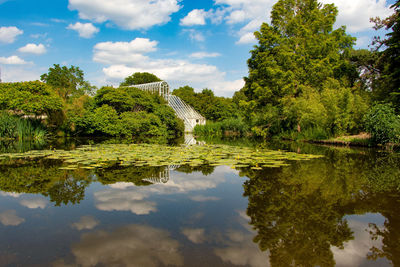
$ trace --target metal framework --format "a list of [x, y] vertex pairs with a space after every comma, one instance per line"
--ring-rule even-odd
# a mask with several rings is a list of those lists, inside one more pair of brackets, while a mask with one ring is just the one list
[[206, 123], [206, 119], [190, 106], [177, 96], [170, 94], [169, 90], [169, 86], [167, 82], [163, 81], [159, 82], [135, 85], [131, 86], [148, 92], [155, 93], [159, 94], [161, 96], [167, 101], [169, 106], [174, 110], [178, 118], [183, 119], [185, 127], [185, 132], [192, 132], [196, 125], [203, 125]]
[[130, 86], [130, 87], [134, 87], [151, 93], [157, 93], [168, 101], [169, 93], [169, 87], [168, 83], [164, 81], [159, 81], [161, 82], [156, 82], [143, 84], [135, 85]]

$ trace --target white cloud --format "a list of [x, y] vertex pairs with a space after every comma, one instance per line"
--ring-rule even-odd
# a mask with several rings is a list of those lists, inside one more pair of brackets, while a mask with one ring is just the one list
[[365, 262], [367, 254], [369, 253], [371, 248], [375, 246], [375, 247], [380, 248], [382, 247], [382, 239], [372, 240], [370, 234], [368, 230], [368, 223], [361, 221], [353, 220], [349, 220], [348, 223], [350, 227], [354, 233], [354, 239], [349, 241], [344, 244], [344, 248], [342, 249], [332, 246], [331, 249], [334, 255], [334, 258], [337, 266], [361, 266]]
[[82, 216], [79, 221], [72, 224], [72, 227], [80, 231], [83, 230], [90, 230], [96, 227], [99, 223], [100, 222], [93, 217], [91, 216]]
[[137, 215], [146, 215], [152, 212], [157, 212], [156, 203], [143, 200], [149, 195], [145, 192], [139, 192], [133, 188], [134, 189], [120, 189], [110, 188], [105, 190], [96, 192], [94, 195], [96, 200], [96, 206], [99, 210], [110, 211], [116, 210], [117, 211], [130, 211]]
[[202, 59], [205, 58], [213, 58], [221, 56], [221, 54], [217, 53], [198, 52], [194, 53], [193, 53], [189, 56], [192, 58]]
[[186, 29], [182, 32], [187, 33], [189, 34], [190, 41], [191, 40], [195, 42], [204, 42], [205, 40], [205, 36], [200, 32], [193, 29]]
[[192, 242], [196, 244], [200, 244], [205, 242], [206, 239], [204, 234], [205, 230], [201, 228], [194, 228], [196, 229], [189, 228], [186, 228], [182, 229], [183, 236], [184, 235]]
[[238, 219], [239, 223], [244, 227], [240, 230], [232, 230], [228, 229], [224, 235], [224, 239], [222, 239], [225, 246], [222, 248], [215, 248], [213, 252], [225, 262], [232, 264], [236, 266], [251, 266], [253, 267], [270, 266], [269, 261], [269, 253], [263, 252], [260, 250], [256, 243], [253, 242], [254, 233], [249, 223], [249, 219], [245, 212], [246, 211], [238, 211], [239, 215]]
[[26, 220], [16, 215], [16, 211], [14, 210], [7, 210], [1, 213], [0, 214], [0, 222], [5, 226], [16, 226], [24, 222]]
[[7, 196], [11, 197], [18, 198], [22, 195], [24, 194], [13, 192], [0, 192], [0, 195], [3, 196]]
[[29, 63], [17, 56], [13, 55], [14, 56], [6, 57], [0, 57], [0, 64], [11, 65], [22, 65], [27, 64]]
[[47, 200], [46, 200], [42, 198], [35, 198], [31, 199], [24, 199], [20, 201], [20, 203], [21, 205], [26, 207], [30, 209], [38, 209], [36, 208], [44, 209], [48, 203]]
[[78, 23], [68, 25], [67, 28], [68, 29], [74, 30], [78, 32], [80, 37], [87, 38], [92, 38], [95, 34], [99, 32], [99, 29], [95, 27], [92, 23], [84, 23], [76, 22]]
[[182, 19], [181, 18], [180, 25], [185, 26], [204, 25], [206, 24], [205, 19], [207, 15], [207, 12], [203, 9], [195, 9], [190, 12], [189, 12], [187, 16]]
[[32, 65], [6, 65], [2, 67], [2, 77], [1, 77], [3, 82], [11, 82], [30, 81], [37, 80], [39, 79], [41, 74], [41, 70]]
[[142, 54], [155, 51], [158, 43], [157, 41], [151, 41], [146, 38], [137, 38], [129, 42], [105, 42], [99, 43], [94, 46], [94, 53], [93, 60], [97, 62], [104, 63], [108, 64], [138, 62], [144, 61], [148, 58]]
[[[276, 0], [254, 0], [250, 1], [246, 0], [215, 0], [216, 10], [224, 10], [219, 12], [227, 23], [231, 25], [240, 25], [240, 28], [237, 32], [239, 39], [236, 43], [239, 44], [244, 44], [255, 43], [256, 41], [253, 35], [254, 31], [258, 30], [263, 22], [270, 23], [270, 14], [272, 7], [276, 2]], [[345, 0], [321, 0], [322, 3], [332, 3], [338, 7], [339, 13], [337, 19], [336, 26], [346, 26], [348, 31], [352, 33], [371, 30], [372, 25], [369, 21], [370, 18], [378, 16], [384, 18], [391, 14], [390, 5], [387, 0], [355, 0], [351, 1]], [[241, 24], [246, 23], [244, 27]], [[212, 10], [207, 13], [212, 13]]]
[[3, 43], [13, 43], [18, 35], [24, 34], [23, 33], [23, 31], [14, 26], [10, 26], [12, 27], [0, 27], [0, 42]]
[[[111, 232], [101, 230], [90, 233], [83, 234], [79, 243], [73, 245], [71, 251], [75, 258], [75, 262], [72, 266], [146, 266], [150, 267], [161, 266], [183, 266], [183, 257], [179, 251], [180, 245], [177, 241], [171, 238], [169, 232], [148, 226], [142, 225], [129, 225], [118, 228]], [[65, 266], [67, 265], [63, 260], [59, 260], [52, 266]]]
[[164, 24], [170, 21], [170, 15], [178, 11], [180, 7], [177, 0], [155, 0], [151, 1], [145, 0], [115, 0], [111, 1], [107, 0], [69, 0], [69, 10], [78, 10], [80, 18], [94, 21], [100, 23], [107, 21], [111, 21], [122, 28], [131, 30], [138, 29], [146, 29], [156, 25]]
[[345, 25], [350, 33], [353, 33], [362, 31], [371, 30], [373, 25], [369, 20], [372, 17], [377, 17], [385, 18], [391, 15], [392, 13], [386, 0], [354, 0], [350, 1], [346, 0], [321, 0], [319, 1], [325, 4], [329, 4], [333, 3], [338, 8], [339, 12], [337, 19], [336, 25], [339, 26]]
[[40, 55], [46, 53], [46, 49], [44, 45], [42, 44], [38, 44], [38, 45], [31, 43], [30, 43], [26, 45], [25, 46], [18, 49], [19, 52], [28, 53], [30, 53]]
[[[109, 82], [117, 84], [126, 77], [136, 72], [149, 72], [154, 74], [170, 83], [182, 86], [186, 84], [190, 84], [199, 88], [215, 88], [215, 93], [220, 95], [219, 89], [225, 95], [231, 95], [234, 91], [228, 91], [234, 88], [238, 91], [241, 87], [238, 81], [225, 81], [225, 73], [220, 71], [216, 66], [208, 64], [199, 64], [193, 63], [187, 60], [175, 59], [167, 59], [153, 58], [148, 55], [149, 52], [156, 51], [158, 42], [143, 38], [137, 38], [129, 42], [105, 42], [99, 43], [94, 46], [94, 51], [93, 60], [102, 63], [109, 65], [102, 69]], [[204, 56], [205, 54], [201, 55], [196, 56]], [[216, 54], [211, 55], [216, 57]]]

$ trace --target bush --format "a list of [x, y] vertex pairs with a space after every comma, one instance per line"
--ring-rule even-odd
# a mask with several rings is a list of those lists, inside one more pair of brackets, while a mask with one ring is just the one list
[[196, 135], [211, 136], [222, 136], [228, 134], [240, 135], [241, 136], [248, 132], [249, 130], [248, 126], [240, 119], [238, 118], [229, 118], [222, 121], [214, 122], [209, 122], [208, 121], [206, 125], [198, 125], [194, 128], [194, 132]]
[[389, 104], [375, 104], [372, 108], [364, 117], [365, 128], [367, 132], [371, 134], [371, 142], [375, 144], [385, 144], [389, 142], [400, 142], [400, 117], [396, 115], [393, 107]]
[[11, 115], [7, 112], [4, 111], [0, 113], [0, 138], [7, 139], [15, 139], [24, 140], [29, 139], [40, 140], [45, 139], [46, 131], [41, 123], [37, 120], [25, 119], [17, 117], [18, 116]]

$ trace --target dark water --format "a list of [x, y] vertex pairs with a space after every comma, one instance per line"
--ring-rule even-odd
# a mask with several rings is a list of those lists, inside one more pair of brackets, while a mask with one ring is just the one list
[[246, 169], [234, 170], [228, 166], [216, 167], [206, 166], [195, 168], [183, 166], [171, 166], [167, 168], [133, 167], [91, 171], [87, 170], [68, 171], [59, 169], [61, 162], [45, 161], [28, 163], [23, 161], [11, 166], [0, 166], [0, 266], [292, 266], [400, 266], [400, 158], [399, 154], [367, 150], [338, 149], [289, 143], [270, 146], [276, 149], [284, 149], [305, 153], [323, 154], [325, 158], [302, 162], [292, 162], [289, 167], [267, 168], [260, 171]]

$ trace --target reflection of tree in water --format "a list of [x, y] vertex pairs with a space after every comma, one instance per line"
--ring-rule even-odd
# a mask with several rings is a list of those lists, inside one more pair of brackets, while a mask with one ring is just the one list
[[175, 169], [176, 171], [189, 174], [193, 172], [200, 172], [204, 175], [206, 176], [211, 174], [214, 172], [215, 168], [215, 166], [206, 165], [198, 166], [182, 165]]
[[[399, 195], [397, 191], [392, 200], [386, 194], [375, 195], [375, 189], [376, 185], [370, 175], [377, 155], [365, 155], [334, 152], [328, 152], [326, 158], [309, 162], [294, 162], [289, 168], [269, 169], [257, 172], [248, 170], [240, 172], [250, 178], [244, 185], [245, 193], [249, 200], [247, 212], [251, 219], [251, 223], [257, 231], [254, 241], [259, 244], [261, 250], [270, 250], [270, 262], [272, 266], [316, 266], [335, 266], [331, 245], [342, 248], [345, 242], [353, 238], [352, 233], [346, 221], [343, 217], [347, 214], [362, 214], [368, 212], [379, 212], [387, 218], [384, 231], [374, 228], [372, 239], [382, 235], [384, 245], [381, 251], [373, 247], [370, 259], [385, 256], [395, 264], [399, 259], [399, 213]], [[393, 169], [394, 165], [383, 164], [382, 168]], [[397, 206], [393, 209], [393, 201], [397, 201]], [[382, 183], [379, 176], [374, 178]]]
[[372, 247], [368, 256], [369, 259], [375, 260], [379, 258], [386, 258], [391, 261], [393, 266], [400, 266], [400, 202], [399, 193], [391, 194], [385, 193], [385, 195], [377, 195], [372, 201], [375, 203], [377, 212], [379, 212], [385, 217], [384, 228], [380, 227], [375, 224], [370, 224], [370, 230], [371, 238], [374, 239], [382, 238], [382, 248]]
[[90, 183], [90, 176], [88, 171], [82, 169], [71, 172], [64, 170], [60, 170], [59, 162], [55, 161], [40, 161], [38, 162], [21, 162], [20, 164], [6, 165], [2, 165], [0, 168], [0, 189], [7, 192], [26, 193], [38, 193], [49, 197], [51, 201], [58, 205], [72, 203], [72, 204], [79, 203], [84, 197], [85, 189]]

